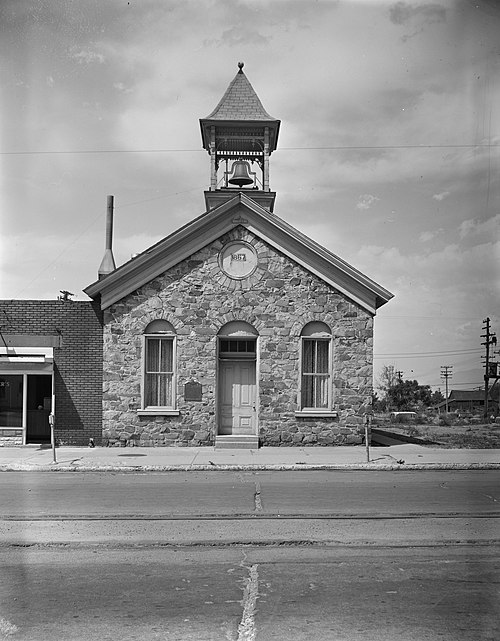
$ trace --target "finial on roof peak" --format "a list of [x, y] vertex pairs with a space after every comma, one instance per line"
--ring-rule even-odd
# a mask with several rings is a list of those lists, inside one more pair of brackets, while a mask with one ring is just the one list
[[239, 72], [237, 73], [243, 73], [244, 62], [238, 62]]

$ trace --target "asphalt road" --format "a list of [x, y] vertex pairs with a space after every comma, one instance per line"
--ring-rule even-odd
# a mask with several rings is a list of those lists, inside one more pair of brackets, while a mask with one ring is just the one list
[[256, 515], [264, 516], [391, 517], [419, 515], [500, 515], [500, 471], [496, 470], [456, 471], [368, 471], [226, 472], [107, 473], [1, 472], [0, 513], [4, 517], [24, 518], [28, 517], [43, 518], [57, 517], [138, 518], [145, 517], [172, 518], [221, 516], [228, 517]]
[[179, 472], [151, 474], [76, 473], [2, 473], [0, 499], [0, 638], [28, 641], [86, 640], [265, 641], [274, 639], [300, 641], [357, 641], [496, 640], [499, 606], [500, 560], [498, 471], [298, 472]]
[[498, 551], [466, 547], [448, 549], [296, 548], [181, 548], [175, 549], [101, 550], [57, 548], [0, 550], [0, 637], [20, 641], [161, 641], [430, 641], [496, 641], [500, 568]]

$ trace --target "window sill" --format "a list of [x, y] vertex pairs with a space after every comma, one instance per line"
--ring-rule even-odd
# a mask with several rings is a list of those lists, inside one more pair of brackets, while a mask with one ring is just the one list
[[333, 418], [338, 416], [338, 412], [334, 411], [324, 410], [326, 411], [318, 410], [303, 410], [301, 411], [296, 411], [294, 416], [301, 418], [303, 417], [308, 418], [318, 418], [329, 417]]
[[137, 414], [140, 416], [180, 416], [180, 410], [157, 408], [159, 409], [147, 409], [137, 410]]

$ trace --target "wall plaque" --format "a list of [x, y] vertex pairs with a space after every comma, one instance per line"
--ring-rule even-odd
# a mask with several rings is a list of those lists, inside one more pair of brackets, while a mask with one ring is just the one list
[[253, 246], [243, 241], [234, 241], [222, 248], [219, 257], [219, 263], [222, 270], [225, 274], [231, 278], [238, 279], [242, 279], [247, 277], [253, 273], [257, 266], [258, 261], [257, 254]]
[[191, 381], [185, 384], [184, 389], [184, 401], [202, 401], [202, 386], [199, 382]]

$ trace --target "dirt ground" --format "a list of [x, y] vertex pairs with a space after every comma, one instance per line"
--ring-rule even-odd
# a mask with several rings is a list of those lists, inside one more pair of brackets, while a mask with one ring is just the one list
[[432, 442], [432, 447], [478, 449], [500, 449], [500, 423], [465, 425], [459, 425], [409, 424], [379, 423], [377, 427]]

